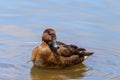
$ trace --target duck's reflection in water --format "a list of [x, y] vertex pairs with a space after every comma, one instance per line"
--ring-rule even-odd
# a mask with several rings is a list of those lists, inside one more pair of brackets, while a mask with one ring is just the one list
[[50, 69], [42, 68], [34, 66], [31, 68], [31, 73], [30, 71], [31, 79], [32, 80], [59, 80], [74, 79], [79, 79], [85, 76], [85, 72], [89, 70], [89, 67], [88, 67], [83, 64], [79, 64], [74, 66], [58, 69]]

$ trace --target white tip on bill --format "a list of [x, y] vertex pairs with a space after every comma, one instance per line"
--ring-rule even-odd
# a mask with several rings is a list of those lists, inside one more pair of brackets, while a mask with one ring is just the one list
[[88, 58], [88, 56], [84, 56], [84, 60]]

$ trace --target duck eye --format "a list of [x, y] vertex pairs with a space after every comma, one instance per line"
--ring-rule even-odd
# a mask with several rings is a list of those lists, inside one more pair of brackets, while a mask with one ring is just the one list
[[53, 34], [49, 33], [47, 34], [51, 35]]
[[50, 32], [46, 32], [50, 35], [52, 34]]

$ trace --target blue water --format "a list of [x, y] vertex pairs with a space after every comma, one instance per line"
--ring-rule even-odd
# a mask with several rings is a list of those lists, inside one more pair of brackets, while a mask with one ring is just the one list
[[[98, 0], [94, 1], [86, 0], [60, 0], [62, 1], [54, 0], [45, 1], [39, 0], [0, 0], [0, 56], [0, 80], [41, 80], [51, 80], [49, 79], [56, 80], [76, 79], [81, 80], [120, 80], [120, 48], [119, 50], [120, 45], [119, 40], [120, 42], [120, 36], [119, 38], [120, 32], [120, 1], [118, 0]], [[90, 51], [94, 51], [95, 53], [94, 55], [90, 57], [85, 61], [81, 64], [63, 69], [41, 69], [35, 68], [31, 62], [27, 62], [30, 60], [32, 50], [41, 42], [41, 38], [42, 32], [47, 28], [54, 28], [57, 34], [57, 40], [61, 41], [68, 44], [75, 44], [80, 47], [83, 47]]]

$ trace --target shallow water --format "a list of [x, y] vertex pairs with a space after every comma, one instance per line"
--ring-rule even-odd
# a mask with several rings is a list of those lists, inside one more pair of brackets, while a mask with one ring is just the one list
[[[119, 40], [120, 42], [120, 26], [119, 28], [120, 22], [120, 1], [118, 0], [99, 0], [92, 2], [94, 1], [86, 0], [76, 0], [66, 1], [62, 0], [60, 1], [52, 0], [48, 1], [44, 1], [34, 0], [36, 1], [28, 0], [0, 0], [0, 56], [0, 80], [56, 80], [76, 79], [81, 80], [120, 80], [120, 48], [119, 50], [120, 45]], [[31, 62], [29, 62], [32, 50], [41, 42], [41, 35], [45, 28], [53, 28], [56, 30], [57, 34], [57, 39], [68, 44], [75, 44], [79, 46], [79, 47], [83, 47], [90, 51], [94, 51], [95, 53], [94, 55], [90, 57], [85, 61], [81, 64], [80, 64], [62, 69], [46, 69], [34, 67]]]

